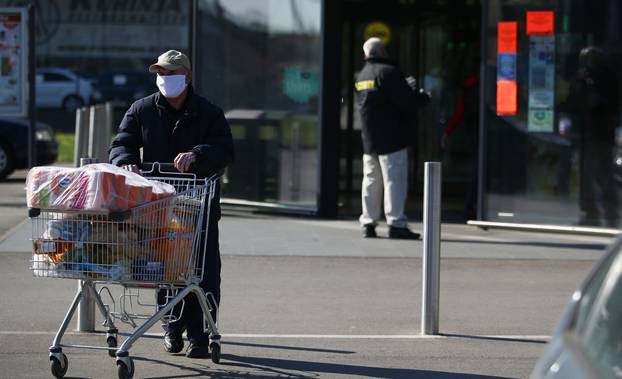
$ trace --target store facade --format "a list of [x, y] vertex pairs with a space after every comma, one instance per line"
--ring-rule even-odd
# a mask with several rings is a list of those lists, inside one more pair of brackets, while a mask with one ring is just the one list
[[[235, 138], [237, 158], [223, 179], [223, 197], [230, 203], [316, 214], [325, 217], [354, 217], [360, 210], [361, 151], [360, 127], [353, 90], [354, 77], [363, 64], [360, 46], [369, 36], [378, 36], [386, 40], [390, 54], [405, 74], [416, 77], [421, 86], [432, 93], [432, 103], [419, 113], [417, 138], [411, 142], [409, 217], [420, 218], [423, 161], [443, 162], [443, 212], [452, 218], [535, 224], [582, 225], [620, 228], [620, 190], [622, 186], [622, 141], [619, 67], [622, 60], [622, 0], [587, 1], [553, 0], [390, 0], [165, 0], [156, 2], [130, 1], [66, 0], [34, 1], [0, 0], [2, 7], [34, 3], [38, 17], [37, 65], [41, 68], [58, 67], [72, 70], [90, 78], [107, 77], [119, 87], [137, 78], [130, 97], [154, 90], [150, 78], [142, 79], [142, 70], [162, 51], [172, 48], [188, 51], [192, 57], [196, 90], [224, 108]], [[106, 101], [101, 93], [84, 102]], [[41, 110], [40, 118], [60, 119]]]
[[[422, 161], [442, 160], [447, 211], [462, 212], [465, 218], [515, 223], [620, 227], [620, 190], [622, 186], [622, 130], [620, 122], [620, 77], [616, 72], [621, 62], [622, 0], [596, 2], [560, 0], [487, 1], [393, 1], [233, 0], [199, 2], [197, 59], [200, 67], [208, 67], [198, 84], [206, 92], [211, 87], [228, 92], [214, 97], [241, 122], [232, 122], [234, 133], [242, 140], [238, 151], [246, 172], [230, 173], [228, 180], [233, 184], [242, 175], [245, 187], [229, 188], [232, 197], [311, 210], [325, 216], [357, 214], [360, 183], [360, 127], [352, 91], [353, 77], [363, 64], [359, 46], [371, 34], [387, 39], [390, 52], [405, 73], [414, 75], [433, 96], [433, 103], [421, 113], [411, 155], [411, 196], [415, 204], [421, 199]], [[440, 145], [444, 132], [452, 121], [456, 126], [444, 147]], [[201, 63], [216, 51], [218, 57], [209, 64]], [[470, 201], [474, 203], [475, 215], [466, 212]], [[464, 84], [477, 79], [478, 86], [467, 88]], [[248, 136], [255, 127], [254, 143]]]
[[[622, 3], [618, 0], [596, 1], [491, 1], [485, 11], [487, 30], [487, 48], [483, 64], [486, 77], [483, 100], [482, 161], [483, 177], [481, 199], [483, 217], [488, 220], [540, 224], [583, 225], [620, 228], [621, 151], [622, 141], [619, 67], [622, 62]], [[504, 103], [503, 95], [511, 99]]]

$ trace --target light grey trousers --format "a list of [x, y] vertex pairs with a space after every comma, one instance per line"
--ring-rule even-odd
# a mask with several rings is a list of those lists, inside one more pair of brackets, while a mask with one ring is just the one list
[[382, 206], [384, 202], [384, 213], [388, 225], [400, 228], [405, 228], [409, 225], [404, 211], [408, 188], [408, 153], [406, 148], [386, 155], [363, 154], [363, 169], [364, 173], [362, 185], [362, 213], [359, 219], [361, 225], [376, 225], [382, 217]]

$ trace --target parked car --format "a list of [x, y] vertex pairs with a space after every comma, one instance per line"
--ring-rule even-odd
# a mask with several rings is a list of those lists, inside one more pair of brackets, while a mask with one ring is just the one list
[[158, 91], [155, 81], [154, 75], [144, 71], [132, 71], [127, 70], [123, 71], [116, 71], [108, 72], [99, 76], [95, 82], [96, 91], [101, 95], [101, 101], [112, 101], [121, 102], [124, 107], [128, 106], [136, 100]]
[[62, 109], [68, 112], [75, 112], [75, 110], [94, 101], [98, 101], [101, 96], [95, 90], [91, 81], [78, 75], [71, 70], [62, 68], [38, 68], [36, 76], [36, 106], [43, 108], [55, 108]]
[[[28, 168], [28, 132], [29, 122], [24, 120], [10, 119], [0, 119], [0, 180], [4, 179], [16, 169]], [[35, 135], [37, 152], [37, 165], [45, 165], [50, 164], [56, 161], [58, 154], [58, 145], [52, 128], [46, 124], [39, 122], [36, 125]]]
[[549, 343], [545, 352], [538, 362], [531, 376], [532, 379], [591, 378], [622, 378], [622, 237], [619, 237], [602, 259], [597, 263], [580, 288], [574, 292], [553, 338]]

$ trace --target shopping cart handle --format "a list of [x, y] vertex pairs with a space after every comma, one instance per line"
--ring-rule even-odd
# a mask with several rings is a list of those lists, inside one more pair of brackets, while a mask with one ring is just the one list
[[[173, 174], [176, 176], [188, 177], [193, 179], [197, 179], [197, 175], [192, 172], [181, 172], [177, 169], [173, 163], [148, 162], [144, 162], [138, 166], [142, 174], [153, 175], [158, 176], [161, 174]], [[220, 170], [216, 173], [212, 174], [205, 179], [209, 182], [217, 180], [221, 176], [222, 176], [225, 170]]]
[[144, 162], [139, 165], [140, 170], [144, 172], [153, 173], [179, 173], [179, 172], [173, 163], [148, 162]]

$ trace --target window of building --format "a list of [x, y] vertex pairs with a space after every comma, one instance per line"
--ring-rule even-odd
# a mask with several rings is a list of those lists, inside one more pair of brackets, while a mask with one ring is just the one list
[[[75, 120], [75, 106], [67, 107], [68, 103], [83, 105], [112, 101], [119, 104], [117, 122], [130, 104], [139, 98], [157, 91], [154, 75], [148, 75], [148, 67], [164, 51], [174, 49], [189, 53], [190, 27], [192, 2], [184, 0], [143, 1], [55, 0], [37, 1], [19, 0], [0, 0], [0, 6], [14, 7], [34, 4], [36, 28], [36, 65], [38, 70], [67, 71], [67, 75], [57, 72], [46, 72], [37, 80], [36, 99], [38, 120], [49, 124], [58, 130], [73, 132]], [[108, 84], [109, 78], [115, 75], [138, 78], [140, 80], [128, 80], [125, 85], [116, 87]], [[50, 92], [49, 82], [81, 82], [79, 89], [76, 85], [64, 87], [61, 91]]]
[[[525, 0], [489, 2], [488, 8], [488, 55], [486, 59], [486, 127], [485, 214], [487, 219], [495, 221], [617, 227], [621, 225], [619, 200], [622, 183], [620, 172], [622, 165], [622, 132], [620, 121], [621, 102], [620, 98], [621, 80], [617, 69], [622, 61], [620, 11], [622, 4], [620, 0], [599, 1]], [[517, 33], [514, 37], [517, 47], [515, 52], [501, 54], [497, 51], [499, 22], [517, 22]], [[516, 112], [508, 113], [498, 106], [507, 107], [508, 94], [500, 90], [499, 82], [508, 78], [516, 84]], [[552, 18], [539, 25], [546, 28], [538, 31], [538, 19], [527, 21], [530, 12], [551, 12]], [[547, 33], [548, 21], [553, 28]]]
[[201, 0], [198, 5], [196, 62], [201, 69], [197, 74], [197, 86], [199, 91], [224, 110], [232, 128], [236, 151], [235, 163], [230, 166], [223, 181], [223, 197], [315, 208], [318, 183], [318, 153], [320, 77], [320, 32], [321, 0], [235, 0], [223, 1]]

